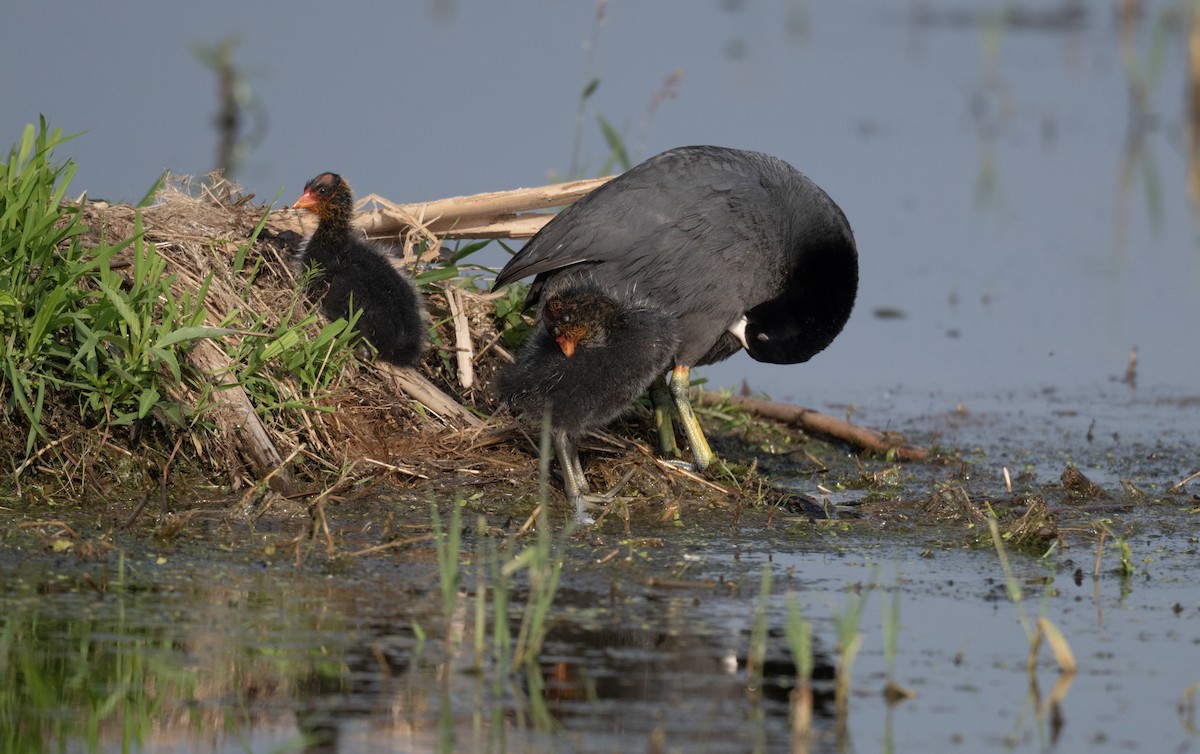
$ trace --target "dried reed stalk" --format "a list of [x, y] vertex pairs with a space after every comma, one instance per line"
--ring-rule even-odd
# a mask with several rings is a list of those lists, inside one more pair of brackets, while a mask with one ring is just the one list
[[483, 421], [428, 380], [419, 372], [413, 369], [399, 367], [380, 361], [375, 365], [378, 370], [389, 378], [405, 394], [419, 402], [449, 425], [459, 427], [472, 427], [481, 425]]
[[465, 390], [470, 390], [474, 385], [473, 350], [471, 331], [459, 292], [452, 288], [446, 288], [445, 293], [455, 332], [455, 354], [458, 380], [461, 387]]
[[892, 438], [878, 431], [852, 424], [812, 409], [772, 401], [724, 395], [712, 392], [701, 392], [699, 399], [700, 405], [715, 406], [727, 401], [742, 409], [760, 417], [776, 421], [808, 431], [842, 440], [865, 450], [884, 453], [893, 451], [898, 460], [923, 460], [928, 454], [928, 450], [922, 447], [906, 444], [900, 438]]
[[[612, 176], [535, 187], [447, 198], [424, 203], [396, 204], [374, 194], [368, 195], [359, 203], [376, 205], [358, 214], [356, 222], [370, 238], [399, 240], [410, 251], [413, 232], [430, 240], [449, 239], [527, 238], [535, 234], [553, 215], [536, 211], [570, 204], [610, 180]], [[308, 234], [315, 228], [315, 220], [295, 210], [285, 208], [273, 211], [270, 218], [273, 227]]]
[[242, 441], [242, 446], [258, 478], [267, 478], [271, 488], [282, 495], [294, 494], [294, 487], [290, 473], [283, 466], [284, 461], [258, 418], [254, 407], [243, 388], [239, 386], [230, 371], [230, 363], [226, 355], [209, 340], [199, 340], [189, 353], [189, 359], [200, 373], [205, 374], [218, 387], [210, 394], [215, 405], [212, 418], [223, 428], [235, 432]]

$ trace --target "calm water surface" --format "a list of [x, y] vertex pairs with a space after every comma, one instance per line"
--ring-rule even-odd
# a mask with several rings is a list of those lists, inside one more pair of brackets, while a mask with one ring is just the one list
[[[886, 535], [875, 527], [784, 530], [658, 531], [643, 525], [638, 533], [673, 538], [666, 546], [615, 544], [621, 557], [600, 566], [607, 547], [571, 546], [550, 634], [536, 667], [513, 675], [492, 672], [491, 629], [477, 665], [473, 598], [465, 593], [447, 621], [443, 620], [434, 564], [398, 566], [385, 557], [297, 568], [283, 552], [253, 556], [204, 557], [203, 565], [184, 548], [132, 549], [122, 566], [115, 557], [47, 564], [45, 556], [6, 556], [0, 658], [6, 666], [0, 697], [6, 751], [467, 751], [790, 751], [787, 697], [796, 676], [783, 634], [788, 600], [794, 600], [815, 630], [816, 713], [810, 751], [1196, 751], [1200, 746], [1195, 708], [1200, 609], [1191, 575], [1199, 547], [1195, 535], [1172, 533], [1161, 510], [1148, 521], [1126, 516], [1116, 522], [1137, 559], [1132, 576], [1120, 576], [1111, 551], [1093, 579], [1093, 551], [1087, 544], [1040, 562], [1016, 555], [1013, 575], [1023, 586], [1029, 620], [1046, 615], [1064, 632], [1079, 662], [1079, 674], [1063, 679], [1046, 648], [1031, 673], [1025, 666], [1029, 646], [993, 551], [951, 544], [932, 526]], [[838, 652], [836, 617], [860, 603], [862, 649], [853, 668], [848, 727], [836, 725], [832, 675]], [[746, 664], [755, 612], [761, 603], [767, 617], [763, 679], [749, 681]], [[880, 693], [889, 676], [917, 695], [892, 707]], [[898, 615], [890, 676], [883, 615]], [[765, 602], [758, 581], [765, 566], [774, 578]], [[1055, 709], [1049, 700], [1056, 683], [1067, 690]]]
[[[863, 259], [859, 308], [839, 341], [807, 366], [762, 366], [743, 356], [702, 372], [718, 386], [751, 386], [802, 404], [871, 403], [909, 394], [944, 410], [983, 391], [1054, 388], [1088, 395], [1125, 372], [1131, 348], [1139, 349], [1138, 387], [1195, 394], [1200, 352], [1191, 324], [1200, 321], [1200, 260], [1189, 180], [1194, 162], [1187, 67], [1191, 6], [1185, 2], [1143, 2], [1136, 24], [1119, 27], [1116, 2], [1031, 4], [928, 2], [809, 3], [804, 0], [610, 3], [599, 26], [595, 4], [532, 0], [503, 6], [436, 1], [420, 4], [361, 3], [353, 11], [308, 1], [278, 9], [226, 2], [174, 7], [140, 1], [112, 9], [57, 2], [18, 4], [10, 23], [27, 31], [0, 50], [1, 131], [15, 141], [22, 125], [43, 112], [67, 131], [89, 130], [65, 151], [81, 164], [74, 188], [109, 198], [138, 199], [163, 168], [196, 175], [214, 164], [215, 82], [192, 49], [234, 35], [258, 120], [239, 178], [258, 197], [293, 199], [310, 176], [329, 168], [347, 175], [359, 190], [407, 202], [542, 183], [555, 176], [596, 174], [608, 153], [597, 120], [601, 115], [620, 130], [636, 160], [680, 144], [711, 143], [771, 151], [806, 171], [842, 205], [855, 230]], [[139, 108], [116, 96], [122, 75], [135, 77]], [[26, 66], [52, 30], [56, 53]], [[579, 93], [593, 77], [600, 82], [579, 119]], [[99, 68], [116, 78], [108, 85], [77, 72]], [[677, 72], [682, 76], [661, 99], [664, 80]], [[901, 414], [928, 403], [900, 400]]]

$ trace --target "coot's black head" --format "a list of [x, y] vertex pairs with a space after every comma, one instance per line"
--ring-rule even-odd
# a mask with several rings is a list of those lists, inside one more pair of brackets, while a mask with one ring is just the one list
[[319, 175], [306, 183], [302, 196], [292, 206], [298, 209], [306, 209], [316, 214], [321, 221], [344, 221], [348, 223], [353, 214], [353, 201], [352, 192], [349, 185], [339, 174], [327, 172]]
[[855, 303], [858, 285], [858, 265], [857, 254], [852, 238], [848, 236], [813, 246], [808, 254], [804, 255], [794, 269], [791, 282], [780, 295], [756, 306], [746, 313], [745, 343], [748, 353], [759, 362], [785, 364], [800, 363], [808, 360], [831, 344], [849, 319]]

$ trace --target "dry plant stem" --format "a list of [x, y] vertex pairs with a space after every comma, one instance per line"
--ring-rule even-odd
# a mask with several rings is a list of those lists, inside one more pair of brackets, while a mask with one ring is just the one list
[[665, 579], [650, 577], [639, 583], [651, 588], [674, 589], [715, 589], [723, 584], [719, 582], [710, 580], [692, 581]]
[[[239, 506], [245, 506], [249, 505], [251, 500], [260, 494], [264, 485], [269, 485], [274, 474], [269, 474], [254, 484], [248, 485], [239, 502]], [[286, 468], [296, 457], [302, 453], [307, 455], [305, 446], [301, 444], [290, 453], [282, 462], [278, 468]], [[293, 492], [289, 494], [278, 493], [285, 497], [303, 497], [305, 494]]]
[[1176, 492], [1180, 490], [1190, 482], [1200, 477], [1200, 470], [1197, 471], [1168, 489], [1169, 492]]
[[897, 460], [923, 460], [928, 454], [928, 449], [918, 446], [904, 444], [875, 430], [859, 426], [811, 409], [772, 401], [734, 396], [726, 396], [711, 392], [702, 392], [699, 396], [699, 404], [709, 406], [718, 405], [727, 401], [744, 410], [761, 417], [776, 421], [808, 431], [841, 440], [865, 450], [885, 453], [894, 450]]
[[459, 384], [465, 391], [474, 387], [473, 346], [469, 323], [458, 291], [453, 287], [448, 287], [444, 289], [454, 327], [456, 346], [455, 354]]
[[1038, 617], [1037, 625], [1039, 634], [1043, 636], [1063, 674], [1074, 674], [1077, 670], [1077, 662], [1067, 640], [1058, 627], [1046, 617]]
[[473, 414], [414, 369], [394, 365], [381, 361], [375, 363], [376, 368], [392, 379], [399, 389], [410, 397], [418, 401], [448, 424], [457, 427], [470, 427], [482, 425], [482, 419]]
[[807, 680], [800, 680], [791, 693], [791, 699], [793, 715], [792, 720], [792, 734], [797, 743], [801, 746], [805, 745], [811, 733], [813, 705], [813, 694], [811, 686]]
[[[612, 176], [506, 191], [455, 197], [423, 203], [397, 205], [374, 195], [366, 197], [378, 206], [358, 214], [357, 223], [371, 238], [404, 238], [413, 232], [445, 239], [486, 238], [529, 238], [554, 215], [530, 211], [568, 205], [610, 180]], [[272, 225], [302, 233], [312, 230], [296, 210], [284, 209], [271, 212]]]
[[143, 511], [148, 504], [150, 499], [150, 493], [146, 492], [140, 502], [135, 509], [121, 526], [122, 530], [128, 529], [133, 524]]
[[14, 473], [15, 477], [20, 475], [22, 472], [36, 461], [43, 455], [55, 447], [72, 439], [80, 433], [79, 431], [74, 431], [49, 443], [34, 453], [19, 466]]
[[532, 529], [540, 514], [544, 503], [540, 503], [534, 509], [522, 525], [513, 536], [514, 540], [517, 536], [522, 536], [526, 534]]
[[[172, 450], [161, 470], [159, 481], [160, 505], [160, 518], [167, 514], [167, 482], [171, 465], [179, 451], [185, 438], [185, 434], [179, 434]], [[127, 529], [135, 522], [149, 502], [151, 493], [147, 492], [140, 503], [122, 526], [121, 529]]]
[[49, 521], [35, 521], [18, 523], [17, 527], [21, 529], [28, 528], [51, 527], [58, 527], [58, 531], [55, 532], [55, 536], [60, 535], [64, 532], [74, 538], [79, 538], [79, 534], [63, 521], [59, 520], [53, 520]]
[[[263, 478], [260, 483], [265, 483], [274, 489], [273, 480], [281, 474], [287, 473], [287, 467], [301, 452], [305, 450], [305, 446], [301, 444], [293, 450], [287, 457], [283, 459]], [[293, 492], [285, 493], [281, 492], [279, 494], [296, 494]], [[289, 479], [288, 484], [292, 485]]]
[[409, 468], [394, 465], [368, 457], [363, 457], [362, 462], [374, 465], [396, 473], [416, 478], [428, 480], [429, 476]]
[[355, 557], [376, 552], [403, 547], [413, 544], [434, 540], [435, 535], [431, 533], [422, 535], [411, 537], [361, 549], [348, 553], [348, 556]]
[[706, 479], [687, 469], [674, 465], [656, 457], [647, 446], [640, 443], [633, 444], [639, 452], [652, 460], [660, 470], [671, 472], [708, 487], [713, 490], [731, 497], [735, 495], [736, 491]]
[[496, 345], [503, 336], [505, 332], [501, 331], [496, 333], [479, 351], [475, 356], [476, 359], [480, 358], [495, 346], [498, 354], [507, 357], [507, 361], [511, 363], [516, 361], [503, 348]]
[[384, 201], [378, 202], [381, 206], [360, 216], [360, 224], [371, 237], [402, 235], [409, 228], [402, 215], [419, 218], [430, 232], [449, 238], [530, 237], [552, 216], [547, 214], [521, 215], [517, 213], [568, 205], [610, 180], [610, 176], [600, 178], [505, 191], [455, 197], [424, 203], [397, 205]]
[[[319, 517], [319, 522], [325, 537], [327, 548], [327, 554], [331, 559], [335, 554], [335, 548], [330, 531], [324, 509], [324, 497], [319, 497], [316, 502], [315, 507], [316, 516]], [[318, 521], [314, 520], [313, 525], [315, 529]]]
[[283, 495], [293, 495], [294, 487], [290, 472], [283, 465], [283, 460], [257, 416], [253, 405], [243, 388], [237, 384], [231, 373], [231, 365], [226, 355], [209, 340], [198, 340], [188, 357], [199, 373], [206, 375], [218, 388], [211, 393], [215, 407], [211, 416], [222, 429], [234, 431], [242, 442], [242, 446], [258, 478], [268, 478], [271, 489]]
[[[326, 543], [328, 556], [332, 558], [336, 551], [325, 513], [324, 506], [325, 500], [330, 497], [334, 490], [350, 477], [356, 464], [351, 463], [343, 472], [335, 483], [321, 491], [314, 499], [310, 507], [311, 523], [311, 532], [314, 537], [319, 533], [323, 532]], [[299, 558], [299, 552], [297, 548], [297, 558]], [[296, 545], [299, 547], [299, 537]]]

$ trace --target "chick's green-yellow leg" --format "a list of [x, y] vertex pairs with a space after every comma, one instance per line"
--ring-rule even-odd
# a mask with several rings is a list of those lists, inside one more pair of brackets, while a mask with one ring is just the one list
[[690, 392], [689, 367], [676, 365], [673, 369], [670, 384], [670, 392], [694, 458], [696, 468], [701, 471], [708, 467], [714, 459], [714, 455], [690, 405]]
[[671, 397], [664, 377], [659, 376], [650, 384], [650, 396], [653, 409], [654, 424], [658, 435], [660, 454], [667, 458], [675, 458], [679, 456], [671, 413]]

